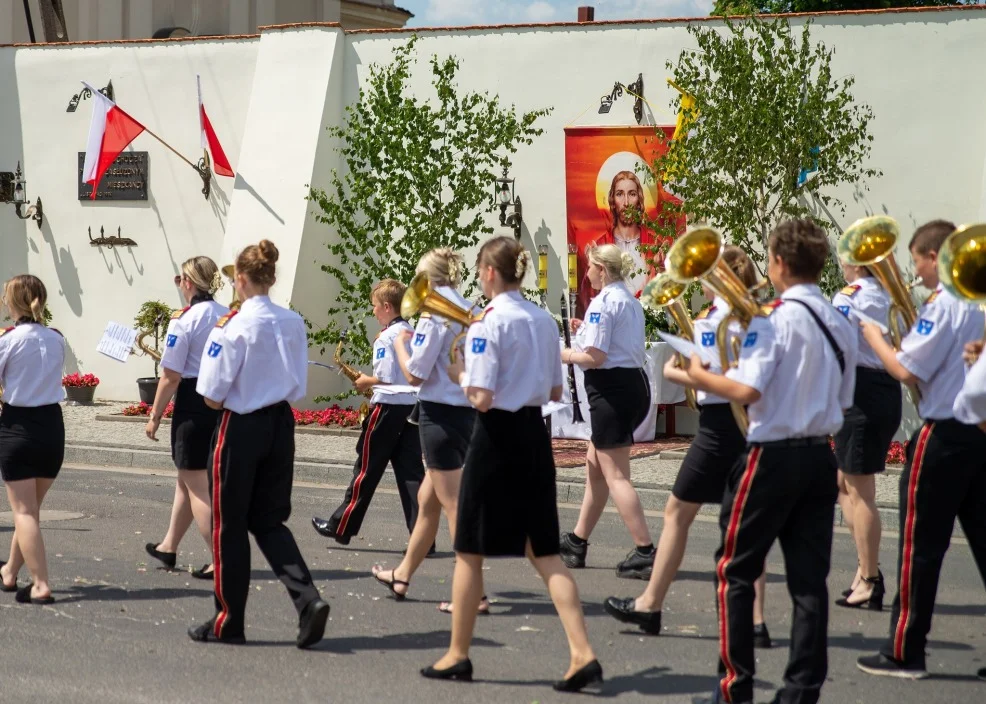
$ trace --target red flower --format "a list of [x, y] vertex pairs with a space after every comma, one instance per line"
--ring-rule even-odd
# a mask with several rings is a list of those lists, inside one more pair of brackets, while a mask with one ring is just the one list
[[[126, 406], [122, 411], [122, 415], [127, 416], [149, 416], [152, 406], [143, 402]], [[171, 418], [173, 414], [174, 402], [169, 402], [165, 409], [163, 416], [165, 418]]]
[[92, 374], [81, 375], [77, 372], [72, 374], [63, 376], [62, 383], [64, 387], [96, 387], [100, 382], [100, 380]]
[[[358, 410], [346, 409], [335, 405], [329, 408], [320, 410], [306, 410], [292, 409], [296, 425], [309, 425], [316, 424], [320, 426], [355, 427], [359, 425]], [[128, 416], [150, 416], [151, 406], [142, 402], [124, 407], [121, 415]], [[171, 418], [173, 413], [173, 402], [166, 407], [164, 414], [164, 418]]]

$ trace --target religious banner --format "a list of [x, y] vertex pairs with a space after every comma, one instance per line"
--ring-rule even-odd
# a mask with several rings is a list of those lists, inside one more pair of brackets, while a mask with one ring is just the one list
[[[630, 254], [638, 267], [627, 282], [632, 292], [638, 296], [645, 285], [663, 265], [663, 254], [655, 249], [672, 241], [634, 222], [627, 209], [640, 208], [651, 219], [660, 222], [665, 203], [681, 203], [651, 178], [645, 167], [666, 150], [666, 142], [674, 133], [674, 126], [569, 127], [565, 129], [566, 192], [568, 243], [577, 253], [578, 302], [575, 314], [581, 318], [588, 303], [595, 294], [586, 278], [587, 264], [585, 253], [588, 246], [614, 243]], [[674, 230], [680, 233], [685, 229], [682, 217]], [[657, 130], [666, 137], [660, 139]]]

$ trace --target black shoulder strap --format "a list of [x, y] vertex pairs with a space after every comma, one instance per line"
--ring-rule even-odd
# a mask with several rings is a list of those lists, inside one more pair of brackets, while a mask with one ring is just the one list
[[806, 308], [825, 336], [836, 356], [841, 372], [845, 373], [845, 360], [843, 352], [824, 323], [806, 301], [795, 298], [786, 298], [785, 301], [797, 302]]

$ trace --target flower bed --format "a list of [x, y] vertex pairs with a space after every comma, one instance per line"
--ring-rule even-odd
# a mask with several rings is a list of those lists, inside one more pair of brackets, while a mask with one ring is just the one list
[[[332, 407], [320, 410], [306, 410], [292, 409], [296, 425], [302, 426], [311, 425], [318, 425], [324, 427], [331, 426], [347, 428], [359, 426], [358, 411], [341, 407], [334, 404]], [[149, 416], [152, 405], [144, 403], [127, 405], [122, 411], [123, 416]], [[169, 403], [164, 412], [164, 418], [172, 417], [174, 403]]]
[[[149, 404], [143, 402], [126, 406], [122, 411], [123, 416], [149, 416], [152, 406]], [[172, 418], [174, 403], [170, 402], [166, 407], [163, 416], [165, 418]]]

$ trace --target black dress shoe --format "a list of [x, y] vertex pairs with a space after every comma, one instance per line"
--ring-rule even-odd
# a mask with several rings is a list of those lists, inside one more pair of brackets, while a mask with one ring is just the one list
[[331, 527], [328, 521], [317, 517], [312, 517], [312, 524], [315, 530], [321, 535], [325, 537], [334, 539], [338, 543], [342, 545], [348, 545], [351, 539], [350, 536], [342, 536], [336, 533]]
[[319, 642], [323, 637], [330, 610], [330, 606], [320, 598], [316, 598], [303, 609], [299, 618], [299, 631], [296, 643], [299, 649], [305, 649]]
[[760, 624], [754, 624], [753, 629], [753, 643], [755, 648], [766, 649], [772, 648], [772, 642], [767, 628], [765, 623]]
[[588, 542], [577, 539], [573, 533], [562, 533], [560, 538], [559, 553], [564, 564], [570, 569], [580, 569], [585, 567], [586, 562]]
[[863, 656], [857, 659], [857, 668], [865, 673], [880, 676], [887, 676], [906, 679], [921, 679], [929, 677], [925, 665], [916, 663], [912, 665], [908, 665], [889, 658], [880, 653], [869, 656]]
[[609, 597], [604, 603], [604, 608], [606, 612], [621, 622], [635, 624], [648, 634], [659, 635], [661, 628], [661, 611], [651, 612], [636, 611], [634, 607], [636, 599], [632, 597], [624, 599]]
[[651, 575], [656, 554], [656, 550], [652, 547], [646, 552], [637, 546], [627, 554], [626, 558], [617, 565], [616, 572], [618, 577], [628, 579], [636, 579], [649, 580]]
[[215, 635], [215, 618], [214, 618], [198, 626], [189, 628], [187, 632], [191, 639], [198, 642], [213, 643], [221, 643], [239, 645], [245, 644], [246, 640], [244, 635], [225, 635], [221, 638]]
[[448, 668], [439, 670], [431, 666], [425, 667], [420, 670], [421, 675], [426, 678], [449, 680], [455, 680], [471, 682], [473, 674], [473, 667], [470, 659], [467, 658]]
[[147, 553], [152, 557], [158, 560], [167, 567], [173, 569], [175, 568], [176, 564], [177, 553], [162, 552], [157, 549], [157, 544], [153, 543], [147, 543], [145, 546]]
[[553, 684], [553, 690], [561, 692], [576, 692], [581, 690], [590, 685], [603, 682], [603, 670], [598, 660], [594, 660], [581, 668], [568, 678], [558, 681]]

